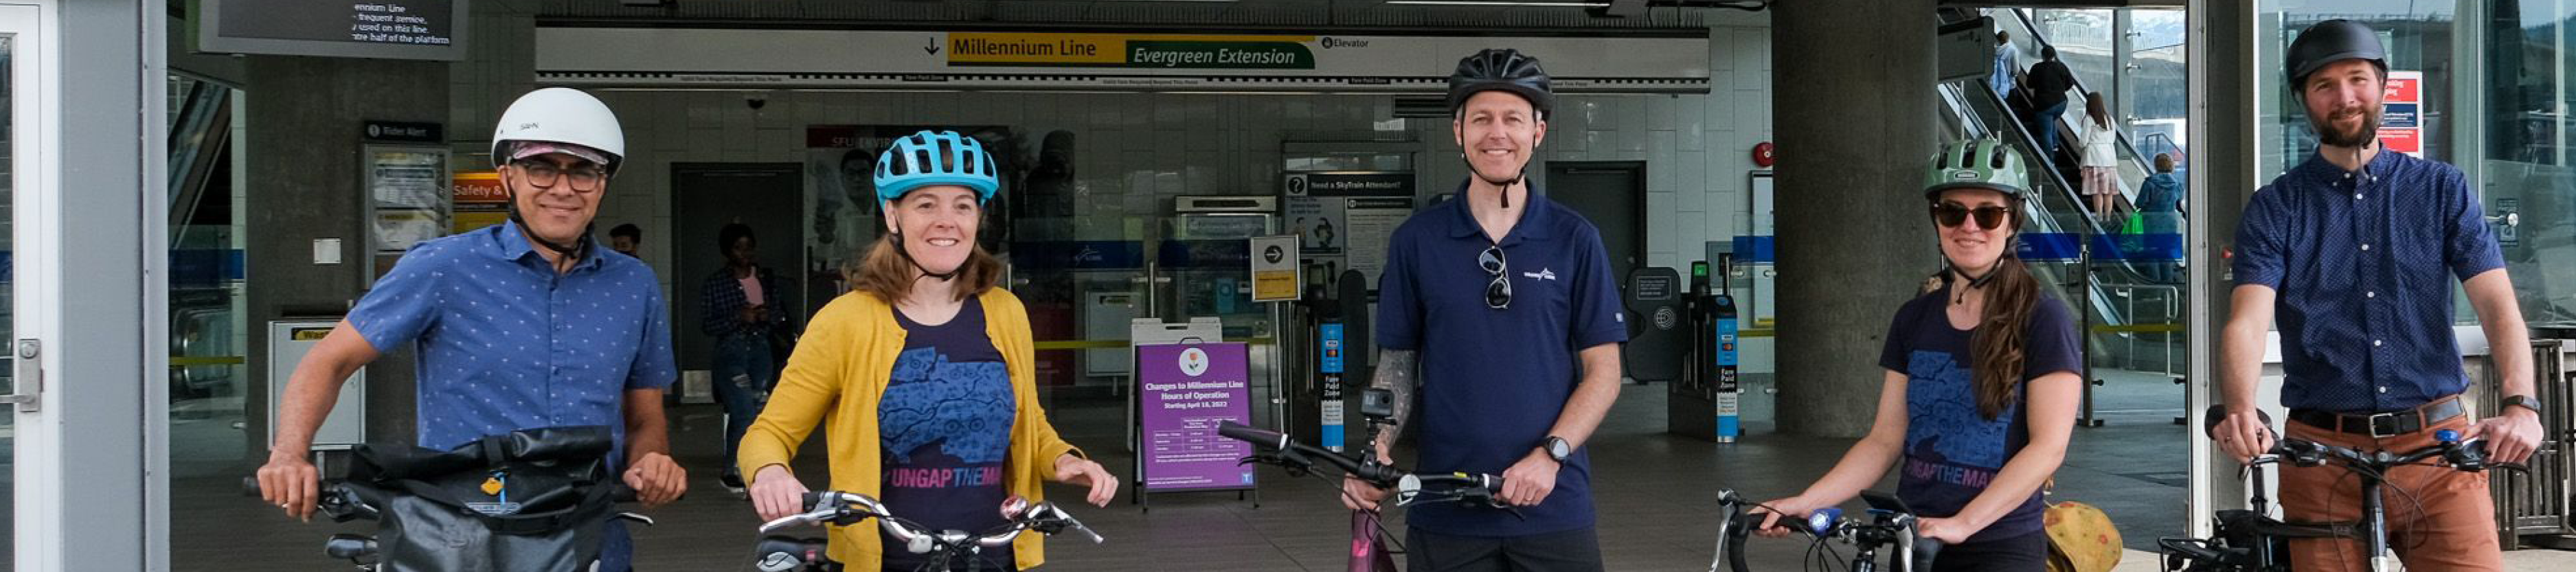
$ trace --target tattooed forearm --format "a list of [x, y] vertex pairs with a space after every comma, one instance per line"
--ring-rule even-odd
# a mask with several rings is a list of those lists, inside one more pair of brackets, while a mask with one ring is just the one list
[[1378, 362], [1370, 387], [1374, 389], [1386, 389], [1392, 392], [1390, 424], [1378, 434], [1372, 446], [1379, 449], [1390, 449], [1397, 436], [1401, 434], [1409, 415], [1415, 393], [1419, 388], [1420, 382], [1416, 370], [1417, 351], [1385, 349], [1380, 352]]

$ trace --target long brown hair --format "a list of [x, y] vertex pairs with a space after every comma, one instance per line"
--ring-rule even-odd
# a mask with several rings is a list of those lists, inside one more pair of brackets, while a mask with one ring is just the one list
[[2087, 102], [2086, 111], [2089, 118], [2097, 128], [2106, 128], [2111, 127], [2112, 123], [2109, 111], [2101, 92], [2095, 91], [2086, 93]]
[[1994, 419], [2015, 402], [2023, 379], [2029, 323], [2038, 305], [2043, 300], [2038, 281], [2019, 258], [2006, 254], [1992, 269], [1993, 279], [1985, 289], [1987, 298], [1971, 339], [1972, 370], [1979, 409], [1987, 419]]
[[[897, 304], [908, 294], [924, 271], [898, 250], [897, 234], [887, 233], [882, 235], [865, 250], [862, 259], [853, 270], [853, 290], [874, 295], [889, 304]], [[978, 295], [998, 285], [1004, 273], [1005, 264], [983, 248], [979, 242], [973, 248], [952, 279], [959, 286], [955, 292], [958, 300]]]

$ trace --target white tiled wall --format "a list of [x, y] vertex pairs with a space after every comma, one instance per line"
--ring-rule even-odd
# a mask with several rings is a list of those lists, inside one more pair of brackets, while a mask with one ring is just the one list
[[[1081, 201], [1074, 222], [1079, 239], [1115, 238], [1134, 229], [1120, 218], [1156, 216], [1175, 194], [1273, 194], [1282, 161], [1282, 141], [1404, 137], [1374, 130], [1391, 114], [1391, 98], [1371, 95], [1216, 95], [1115, 93], [946, 93], [781, 91], [762, 93], [768, 103], [757, 112], [745, 104], [746, 91], [598, 91], [626, 123], [630, 162], [613, 186], [601, 213], [600, 228], [631, 221], [646, 229], [645, 260], [671, 261], [668, 165], [675, 162], [802, 162], [805, 126], [844, 124], [1009, 125], [1033, 141], [1048, 130], [1067, 129], [1078, 135], [1077, 176], [1097, 200]], [[1737, 21], [1711, 29], [1712, 93], [1705, 95], [1582, 95], [1562, 97], [1539, 161], [1646, 161], [1649, 264], [1682, 269], [1702, 257], [1704, 241], [1728, 239], [1747, 227], [1750, 148], [1770, 138], [1770, 29], [1761, 21]], [[455, 96], [450, 128], [460, 140], [487, 131], [508, 100], [531, 88], [533, 31], [526, 16], [478, 14], [474, 59], [453, 66]], [[1416, 161], [1423, 193], [1447, 192], [1465, 176], [1445, 119], [1413, 119], [1402, 123], [1421, 146]], [[459, 152], [481, 152], [480, 143], [459, 141]]]

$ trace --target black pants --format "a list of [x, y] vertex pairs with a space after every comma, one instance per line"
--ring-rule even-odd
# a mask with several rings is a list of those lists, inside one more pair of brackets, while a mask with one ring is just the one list
[[2045, 532], [2034, 532], [2016, 537], [1979, 541], [1942, 547], [1934, 559], [1933, 572], [1969, 571], [1982, 572], [2046, 572], [2049, 541]]
[[1426, 532], [1418, 528], [1408, 529], [1406, 545], [1408, 572], [1597, 572], [1603, 570], [1602, 558], [1593, 527], [1567, 531], [1506, 538], [1452, 536]]

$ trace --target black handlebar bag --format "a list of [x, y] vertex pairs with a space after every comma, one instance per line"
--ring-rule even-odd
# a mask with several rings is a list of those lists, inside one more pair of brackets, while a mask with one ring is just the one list
[[386, 572], [567, 572], [588, 570], [598, 556], [607, 520], [615, 514], [615, 503], [633, 500], [634, 492], [609, 470], [606, 459], [613, 446], [612, 432], [604, 425], [531, 429], [493, 436], [446, 451], [412, 447], [373, 445], [359, 446], [347, 480], [368, 505], [377, 508], [379, 553]]

